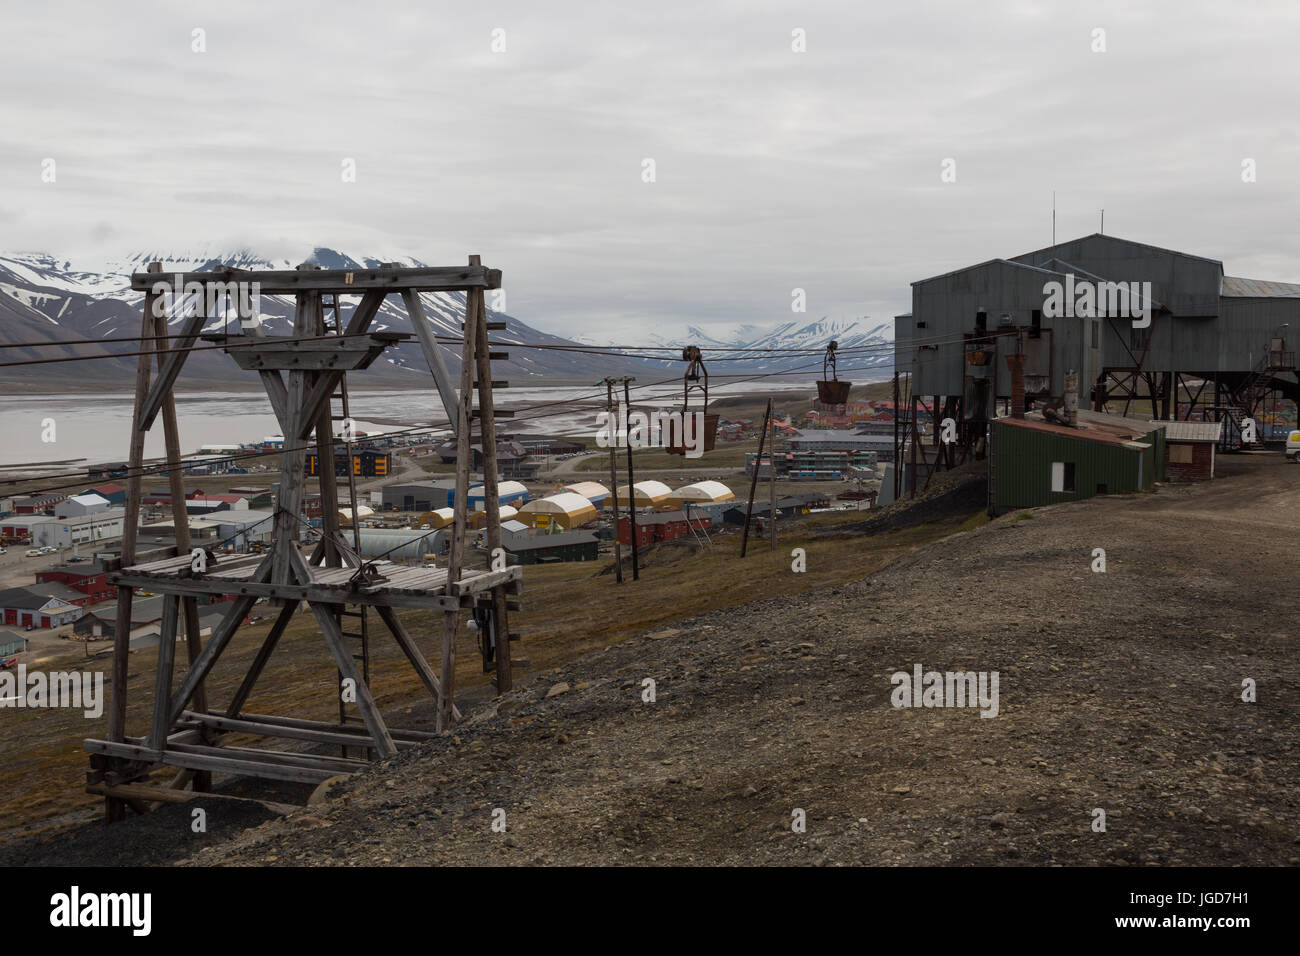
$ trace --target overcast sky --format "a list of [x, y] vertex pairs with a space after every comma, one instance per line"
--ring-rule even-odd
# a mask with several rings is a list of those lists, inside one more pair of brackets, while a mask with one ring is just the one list
[[[433, 264], [458, 264], [471, 252], [504, 271], [508, 312], [546, 331], [636, 342], [637, 334], [828, 316], [886, 321], [910, 308], [910, 282], [990, 258], [1020, 254], [1050, 243], [1052, 190], [1056, 190], [1058, 239], [1095, 232], [1103, 206], [1107, 233], [1221, 259], [1230, 274], [1300, 282], [1300, 152], [1295, 111], [1300, 84], [1300, 3], [801, 2], [497, 3], [102, 3], [6, 4], [0, 15], [0, 251], [95, 257], [240, 247], [299, 259], [316, 244], [358, 255], [411, 255]], [[808, 315], [791, 315], [791, 289], [807, 290]], [[41, 182], [44, 159], [55, 159], [56, 182]], [[355, 182], [343, 182], [343, 159], [355, 159]], [[1254, 160], [1257, 182], [1241, 181], [1245, 159]], [[655, 160], [655, 182], [643, 182], [643, 160]], [[956, 182], [940, 178], [947, 158], [955, 160]], [[794, 52], [793, 31], [804, 30], [807, 52]], [[193, 52], [195, 28], [203, 29], [206, 52]]]

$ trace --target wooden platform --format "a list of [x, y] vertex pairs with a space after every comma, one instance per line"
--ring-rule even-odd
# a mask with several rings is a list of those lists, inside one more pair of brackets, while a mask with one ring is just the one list
[[266, 556], [253, 554], [226, 557], [220, 555], [205, 573], [191, 571], [191, 557], [185, 555], [129, 566], [109, 575], [109, 583], [121, 587], [138, 587], [155, 593], [237, 595], [264, 598], [295, 598], [317, 602], [393, 607], [438, 608], [473, 606], [478, 595], [504, 584], [508, 593], [520, 594], [522, 586], [522, 568], [515, 565], [499, 571], [463, 569], [457, 582], [450, 582], [446, 568], [410, 567], [382, 560], [371, 563], [378, 578], [368, 583], [357, 580], [356, 569], [309, 566], [311, 584], [277, 584], [252, 580]]

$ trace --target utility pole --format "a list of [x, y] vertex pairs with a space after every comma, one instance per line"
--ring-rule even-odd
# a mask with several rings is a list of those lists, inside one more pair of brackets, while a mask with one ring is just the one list
[[[760, 443], [754, 461], [754, 469], [751, 478], [751, 486], [748, 499], [746, 516], [742, 537], [741, 559], [746, 556], [749, 531], [757, 485], [758, 477], [765, 440], [772, 411], [772, 404], [769, 398], [765, 416], [763, 429], [760, 435]], [[769, 515], [769, 520], [774, 520], [774, 516]]]
[[777, 546], [776, 495], [776, 472], [775, 455], [776, 451], [775, 422], [772, 407], [772, 401], [769, 397], [768, 406], [768, 424], [769, 434], [768, 438], [769, 450], [769, 493], [770, 501], [769, 514], [771, 543], [774, 550]]
[[[631, 377], [623, 377], [624, 395], [624, 404], [627, 411], [628, 421], [625, 433], [625, 439], [627, 443], [627, 455], [629, 495], [629, 516], [633, 562], [633, 581], [639, 580], [639, 553], [637, 535], [636, 512], [633, 461], [633, 451], [630, 439], [630, 420], [631, 412], [629, 383], [635, 379]], [[617, 488], [613, 490], [617, 498]]]
[[621, 563], [620, 520], [617, 492], [616, 447], [615, 426], [617, 416], [613, 391], [614, 378], [607, 377], [603, 380], [607, 387], [607, 411], [611, 417], [607, 427], [610, 440], [609, 453], [610, 476], [612, 499], [614, 538], [614, 552], [616, 563], [616, 583], [623, 583], [623, 575]]

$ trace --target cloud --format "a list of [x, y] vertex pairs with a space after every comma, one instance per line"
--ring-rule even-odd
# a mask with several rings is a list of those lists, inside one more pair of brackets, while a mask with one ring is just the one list
[[[1292, 181], [1300, 144], [1284, 119], [1291, 113], [1297, 10], [1284, 2], [1252, 5], [1250, 17], [1233, 16], [1210, 3], [932, 3], [899, 5], [738, 3], [424, 5], [387, 3], [371, 13], [331, 0], [301, 10], [242, 1], [202, 8], [155, 2], [122, 9], [89, 1], [5, 11], [8, 45], [0, 73], [0, 250], [44, 248], [59, 256], [124, 254], [136, 248], [188, 249], [227, 235], [256, 250], [331, 246], [358, 256], [378, 251], [455, 264], [474, 252], [504, 271], [512, 312], [549, 332], [621, 336], [788, 320], [791, 288], [805, 288], [812, 315], [891, 317], [910, 308], [910, 282], [962, 265], [1037, 248], [1051, 240], [1051, 193], [1056, 192], [1058, 237], [1095, 232], [1104, 206], [1108, 232], [1226, 260], [1230, 272], [1299, 281], [1293, 224], [1300, 209]], [[41, 158], [58, 159], [57, 183], [40, 181]], [[1240, 162], [1256, 159], [1258, 182], [1241, 183]], [[940, 182], [943, 159], [956, 160], [957, 182]], [[807, 53], [791, 51], [793, 29], [806, 31]], [[643, 159], [656, 161], [656, 182], [641, 181]], [[1105, 29], [1106, 52], [1092, 52], [1095, 29]], [[193, 30], [202, 28], [207, 52], [193, 53]], [[343, 160], [355, 162], [356, 182], [342, 181]], [[494, 29], [504, 30], [505, 52], [492, 52]]]

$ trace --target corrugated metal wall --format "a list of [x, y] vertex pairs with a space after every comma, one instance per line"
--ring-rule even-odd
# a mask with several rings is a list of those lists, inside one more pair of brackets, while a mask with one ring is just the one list
[[[998, 421], [993, 423], [993, 495], [996, 508], [1031, 507], [1089, 498], [1099, 493], [1118, 493], [1150, 490], [1154, 482], [1164, 480], [1164, 435], [1163, 428], [1144, 439], [1151, 446], [1143, 450], [1024, 428]], [[1052, 492], [1052, 465], [1055, 461], [1074, 463], [1074, 492]]]

